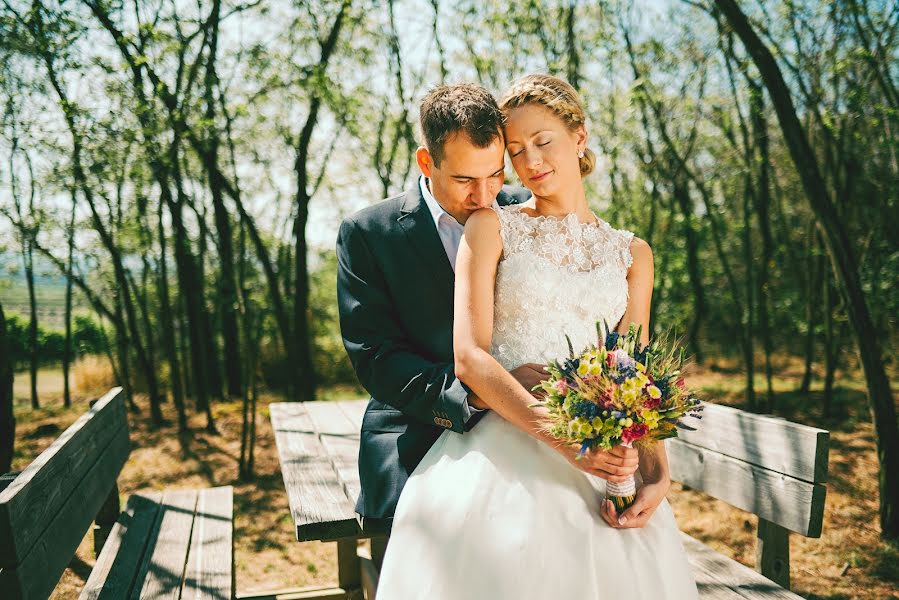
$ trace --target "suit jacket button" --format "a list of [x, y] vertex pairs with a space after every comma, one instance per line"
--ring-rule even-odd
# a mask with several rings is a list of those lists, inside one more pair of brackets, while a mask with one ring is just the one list
[[438, 425], [441, 425], [441, 420], [439, 417], [435, 417], [434, 419], [434, 423]]

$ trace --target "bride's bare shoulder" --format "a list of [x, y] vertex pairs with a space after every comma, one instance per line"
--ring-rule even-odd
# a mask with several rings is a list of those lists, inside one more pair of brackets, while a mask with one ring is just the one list
[[631, 267], [632, 271], [634, 268], [641, 269], [652, 268], [653, 264], [653, 252], [651, 247], [646, 241], [641, 238], [634, 236], [631, 241], [629, 249], [633, 260]]
[[466, 237], [470, 238], [474, 236], [483, 237], [490, 237], [494, 235], [498, 236], [500, 232], [500, 221], [497, 212], [492, 208], [483, 208], [477, 210], [469, 216], [465, 224], [464, 229]]

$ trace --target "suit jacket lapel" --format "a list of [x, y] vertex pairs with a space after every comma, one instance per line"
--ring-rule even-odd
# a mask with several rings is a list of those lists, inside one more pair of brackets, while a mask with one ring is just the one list
[[425, 264], [425, 268], [434, 276], [439, 287], [440, 294], [449, 300], [451, 307], [454, 282], [454, 274], [450, 263], [436, 229], [433, 219], [416, 180], [414, 187], [408, 191], [398, 221], [417, 254]]

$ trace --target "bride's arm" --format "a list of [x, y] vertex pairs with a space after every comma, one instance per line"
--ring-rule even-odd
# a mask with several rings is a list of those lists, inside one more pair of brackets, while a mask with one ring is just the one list
[[[628, 291], [628, 305], [617, 329], [619, 333], [626, 334], [631, 324], [642, 326], [640, 343], [646, 345], [649, 341], [649, 320], [654, 279], [653, 253], [649, 244], [640, 238], [634, 237], [631, 242], [630, 249], [633, 261], [627, 275]], [[640, 472], [645, 482], [666, 482], [669, 476], [667, 455], [664, 444], [653, 444], [650, 448], [640, 449]]]
[[456, 376], [470, 387], [485, 404], [506, 420], [528, 434], [546, 443], [564, 455], [577, 467], [587, 472], [613, 481], [620, 480], [635, 471], [636, 456], [633, 450], [617, 449], [610, 452], [596, 451], [588, 453], [583, 459], [575, 462], [576, 448], [559, 443], [540, 428], [540, 422], [547, 412], [543, 406], [531, 407], [535, 399], [518, 381], [497, 362], [489, 352], [493, 328], [495, 279], [502, 248], [499, 219], [492, 209], [482, 209], [470, 216], [466, 223], [456, 262], [454, 314], [454, 355]]
[[472, 214], [467, 221], [456, 260], [453, 343], [456, 376], [467, 384], [489, 408], [530, 435], [548, 441], [548, 437], [540, 432], [538, 420], [547, 413], [542, 407], [528, 408], [535, 400], [489, 353], [493, 326], [494, 289], [497, 267], [502, 251], [499, 218], [492, 209], [483, 209]]
[[[670, 486], [670, 475], [667, 455], [664, 443], [655, 443], [649, 447], [639, 448], [640, 471], [644, 482], [633, 505], [621, 515], [622, 521], [618, 521], [612, 506], [604, 505], [603, 516], [612, 526], [642, 527], [647, 521], [664, 498]], [[647, 344], [649, 340], [649, 319], [654, 276], [653, 255], [650, 246], [644, 240], [634, 237], [631, 243], [630, 248], [633, 261], [627, 276], [629, 298], [627, 308], [617, 328], [618, 333], [626, 334], [631, 323], [642, 327], [641, 344]]]

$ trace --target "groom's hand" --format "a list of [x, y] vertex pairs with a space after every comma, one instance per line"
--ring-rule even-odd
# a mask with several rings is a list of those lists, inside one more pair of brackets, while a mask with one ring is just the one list
[[644, 484], [638, 491], [634, 503], [619, 516], [614, 506], [610, 500], [606, 499], [602, 502], [600, 513], [603, 519], [613, 528], [640, 528], [644, 526], [661, 503], [665, 498], [670, 487], [670, 480]]
[[549, 378], [549, 374], [546, 370], [544, 364], [532, 363], [526, 363], [510, 371], [511, 375], [533, 396], [538, 399], [543, 399], [543, 393], [539, 391], [533, 391], [533, 388], [545, 380]]

